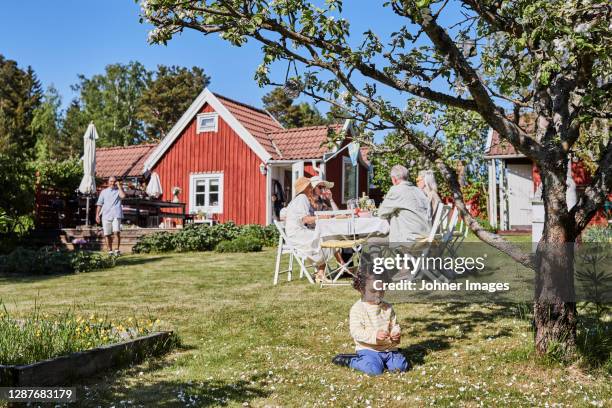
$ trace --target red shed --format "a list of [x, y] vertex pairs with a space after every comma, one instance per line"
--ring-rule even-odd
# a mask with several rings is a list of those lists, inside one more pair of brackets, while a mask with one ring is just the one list
[[[143, 171], [157, 172], [161, 181], [164, 199], [172, 200], [172, 190], [176, 187], [181, 189], [180, 200], [187, 203], [187, 211], [191, 213], [202, 212], [211, 214], [219, 222], [233, 221], [239, 224], [268, 224], [274, 218], [271, 197], [274, 192], [288, 203], [292, 196], [291, 188], [294, 180], [301, 175], [311, 176], [318, 173], [337, 185], [333, 190], [335, 201], [339, 204], [368, 192], [369, 166], [359, 151], [356, 166], [351, 162], [347, 148], [353, 129], [350, 121], [340, 125], [285, 129], [266, 111], [213, 93], [205, 88], [166, 136], [151, 152], [144, 163]], [[346, 132], [347, 140], [329, 150], [324, 144], [330, 131]]]

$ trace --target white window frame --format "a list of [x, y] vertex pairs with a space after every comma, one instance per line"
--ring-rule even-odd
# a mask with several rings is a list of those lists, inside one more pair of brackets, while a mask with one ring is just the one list
[[[214, 112], [210, 113], [202, 113], [198, 114], [196, 118], [197, 124], [197, 134], [207, 132], [217, 132], [218, 130], [218, 114]], [[208, 127], [209, 128], [203, 128], [201, 125], [201, 119], [204, 118], [213, 118], [214, 120], [213, 122], [214, 124], [212, 128]]]
[[[345, 169], [345, 164], [350, 164], [352, 167], [352, 163], [350, 157], [344, 156], [342, 158], [342, 176], [341, 180], [342, 204], [346, 204], [348, 200], [345, 197], [345, 176], [346, 178]], [[359, 168], [360, 166], [358, 161], [355, 167], [355, 191], [356, 197], [352, 197], [348, 199], [359, 198]]]
[[[200, 211], [208, 213], [219, 214], [223, 214], [224, 181], [224, 173], [194, 173], [190, 175], [189, 209], [189, 211], [194, 213]], [[196, 206], [196, 182], [200, 180], [207, 180], [205, 204], [209, 197], [210, 192], [209, 183], [211, 179], [219, 179], [219, 200], [217, 206], [203, 205], [205, 206]]]

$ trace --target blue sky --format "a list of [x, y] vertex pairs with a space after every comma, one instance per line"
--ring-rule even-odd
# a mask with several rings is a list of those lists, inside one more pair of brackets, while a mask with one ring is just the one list
[[[103, 72], [105, 65], [112, 63], [126, 63], [132, 60], [141, 61], [148, 69], [154, 69], [158, 64], [202, 67], [212, 78], [211, 89], [216, 92], [261, 107], [261, 97], [270, 89], [260, 89], [253, 79], [253, 74], [260, 61], [260, 47], [256, 44], [248, 44], [241, 48], [232, 47], [215, 36], [206, 37], [196, 32], [186, 32], [169, 42], [167, 46], [151, 45], [147, 44], [147, 34], [150, 27], [139, 22], [139, 5], [131, 0], [62, 0], [29, 2], [23, 1], [7, 1], [3, 3], [0, 18], [0, 53], [7, 58], [16, 60], [21, 67], [31, 65], [45, 88], [52, 83], [59, 91], [65, 107], [76, 95], [69, 87], [77, 82], [77, 74], [83, 74], [88, 77]], [[369, 9], [366, 1], [345, 1], [345, 14], [351, 22], [352, 32], [360, 34], [371, 26], [384, 37], [399, 26], [399, 18], [377, 3]], [[395, 94], [389, 96], [401, 105], [400, 98]], [[279, 74], [282, 78], [285, 68], [281, 67]], [[323, 112], [327, 107], [320, 107]]]
[[103, 72], [105, 65], [118, 62], [125, 63], [136, 59], [152, 70], [158, 64], [190, 66], [201, 66], [212, 78], [211, 88], [220, 93], [239, 98], [246, 102], [259, 105], [261, 97], [265, 91], [258, 88], [252, 79], [257, 60], [257, 47], [231, 48], [217, 38], [204, 38], [196, 33], [185, 33], [165, 46], [153, 46], [146, 43], [148, 26], [139, 23], [139, 7], [135, 2], [128, 0], [107, 0], [103, 1], [79, 0], [63, 0], [59, 1], [19, 2], [4, 2], [0, 19], [0, 52], [7, 58], [15, 60], [23, 67], [31, 64], [45, 87], [53, 83], [60, 92], [65, 106], [74, 95], [69, 86], [77, 82], [77, 74], [83, 74], [88, 77]]

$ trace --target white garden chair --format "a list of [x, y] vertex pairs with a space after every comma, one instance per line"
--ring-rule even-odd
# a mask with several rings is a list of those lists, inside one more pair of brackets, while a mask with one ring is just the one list
[[458, 255], [457, 251], [460, 246], [467, 236], [469, 232], [469, 228], [466, 223], [462, 217], [458, 223], [457, 222], [457, 227], [453, 230], [453, 234], [451, 239], [447, 246], [447, 250], [450, 256], [457, 257]]
[[[408, 255], [416, 258], [421, 257], [427, 258], [432, 255], [432, 252], [437, 249], [439, 245], [443, 245], [443, 239], [448, 236], [448, 229], [451, 225], [452, 221], [452, 206], [440, 203], [437, 207], [430, 232], [428, 237], [418, 241], [415, 245], [415, 250], [411, 251]], [[407, 280], [414, 280], [426, 276], [432, 280], [439, 280], [448, 281], [447, 277], [442, 275], [440, 271], [431, 270], [425, 267], [425, 265], [421, 265], [420, 269], [411, 273]], [[399, 276], [395, 279], [404, 279]], [[438, 275], [433, 273], [438, 271]]]
[[[451, 207], [447, 215], [445, 220], [444, 225], [441, 226], [440, 231], [439, 243], [438, 244], [439, 255], [442, 256], [449, 246], [453, 239], [455, 230], [458, 220], [459, 210], [455, 207]], [[450, 207], [449, 205], [444, 207]]]
[[[300, 279], [305, 276], [311, 284], [315, 284], [311, 275], [308, 271], [306, 263], [306, 258], [299, 254], [296, 248], [289, 243], [286, 235], [284, 223], [277, 221], [273, 221], [279, 233], [279, 238], [273, 283], [275, 285], [278, 285], [280, 274], [287, 273], [287, 280], [291, 282], [294, 260], [297, 262], [300, 268]], [[281, 257], [285, 254], [289, 254], [289, 262], [288, 269], [280, 271]]]

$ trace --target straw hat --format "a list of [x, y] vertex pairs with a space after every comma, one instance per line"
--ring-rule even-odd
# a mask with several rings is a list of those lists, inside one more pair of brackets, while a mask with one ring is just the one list
[[314, 188], [318, 185], [323, 184], [323, 186], [330, 189], [334, 187], [334, 183], [324, 180], [319, 176], [314, 176], [310, 178], [310, 183], [313, 188]]
[[301, 193], [307, 188], [310, 183], [310, 179], [306, 177], [299, 177], [294, 183], [294, 194], [297, 195]]

